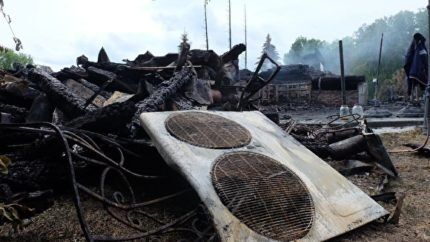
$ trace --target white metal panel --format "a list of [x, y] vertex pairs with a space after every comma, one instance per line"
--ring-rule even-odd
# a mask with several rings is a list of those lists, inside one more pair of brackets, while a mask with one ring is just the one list
[[259, 153], [269, 156], [280, 162], [296, 173], [306, 185], [313, 199], [315, 207], [315, 216], [314, 223], [310, 231], [301, 241], [322, 241], [339, 235], [386, 215], [387, 211], [317, 156], [310, 151], [259, 112], [208, 112], [233, 120], [249, 130], [252, 136], [252, 142], [246, 147], [230, 149], [210, 149], [193, 146], [177, 139], [169, 134], [164, 124], [167, 117], [174, 112], [159, 112], [155, 113], [142, 113], [141, 118], [142, 125], [150, 136], [159, 152], [169, 165], [180, 172], [191, 184], [207, 207], [213, 217], [214, 223], [223, 241], [272, 241], [254, 232], [232, 215], [220, 200], [213, 186], [210, 173], [214, 162], [220, 155], [234, 151], [247, 151]]

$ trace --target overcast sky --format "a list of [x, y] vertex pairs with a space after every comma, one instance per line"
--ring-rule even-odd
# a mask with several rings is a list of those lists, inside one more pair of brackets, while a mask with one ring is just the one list
[[[169, 52], [176, 52], [180, 37], [184, 31], [188, 33], [192, 48], [205, 48], [203, 13], [203, 0], [123, 0], [119, 1], [103, 0], [4, 0], [4, 12], [11, 16], [12, 24], [16, 34], [22, 41], [24, 48], [23, 52], [31, 55], [37, 63], [52, 66], [55, 70], [74, 64], [77, 56], [84, 54], [94, 61], [100, 48], [104, 46], [112, 61], [120, 61], [125, 58], [132, 59], [148, 50], [157, 55], [163, 55]], [[268, 32], [281, 57], [288, 51], [293, 41], [299, 36], [311, 37], [331, 41], [350, 35], [365, 23], [371, 24], [375, 19], [392, 15], [402, 10], [416, 11], [420, 8], [426, 7], [427, 1], [421, 0], [271, 0], [232, 0], [232, 39], [234, 44], [244, 42], [244, 5], [246, 4], [248, 16], [248, 63], [251, 70], [261, 52], [261, 47]], [[228, 49], [228, 0], [211, 0], [208, 6], [208, 13], [210, 48], [221, 54]], [[0, 19], [0, 44], [12, 48], [14, 44], [10, 31], [4, 19]]]

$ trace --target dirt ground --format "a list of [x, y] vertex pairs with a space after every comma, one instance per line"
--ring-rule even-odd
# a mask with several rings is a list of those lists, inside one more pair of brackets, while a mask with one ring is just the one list
[[[404, 193], [406, 196], [404, 201], [399, 223], [398, 225], [384, 224], [380, 222], [374, 222], [335, 239], [332, 241], [430, 241], [430, 158], [421, 157], [410, 153], [390, 153], [392, 160], [399, 173], [399, 179], [390, 182], [389, 186], [386, 191], [393, 191], [399, 193]], [[401, 144], [410, 143], [422, 143], [426, 138], [419, 129], [410, 132], [399, 134], [383, 134], [382, 137], [384, 144], [388, 150], [394, 150], [405, 149]], [[382, 203], [381, 205], [387, 208], [391, 212], [390, 207]]]
[[[430, 159], [418, 156], [411, 153], [392, 153], [391, 157], [399, 173], [399, 179], [391, 181], [385, 190], [386, 192], [393, 191], [397, 193], [404, 193], [406, 196], [404, 201], [399, 224], [385, 224], [381, 221], [376, 221], [334, 239], [330, 241], [430, 241]], [[22, 231], [15, 233], [10, 225], [0, 226], [0, 241], [84, 241], [79, 225], [74, 207], [69, 197], [65, 196], [57, 199], [52, 207], [40, 214], [26, 221]], [[400, 134], [385, 134], [381, 136], [387, 150], [403, 149], [402, 144], [411, 142], [420, 143], [426, 137], [418, 130]], [[116, 227], [113, 233], [122, 228], [115, 226], [115, 222], [104, 218], [101, 205], [89, 204], [86, 211], [89, 219], [98, 224], [97, 229], [103, 232], [108, 232], [106, 228]], [[367, 193], [371, 194], [377, 184], [378, 179], [373, 177], [373, 173], [348, 178]], [[153, 237], [150, 241], [175, 241], [175, 237]], [[392, 212], [394, 206], [381, 203], [388, 211]], [[164, 212], [164, 218], [168, 219], [169, 213]]]

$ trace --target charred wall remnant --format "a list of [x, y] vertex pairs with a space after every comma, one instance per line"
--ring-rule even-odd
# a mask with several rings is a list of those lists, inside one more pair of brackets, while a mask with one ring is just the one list
[[[296, 65], [290, 65], [282, 66], [279, 72], [272, 82], [272, 83], [262, 90], [263, 101], [266, 103], [285, 103], [318, 104], [322, 104], [328, 106], [339, 106], [342, 102], [340, 94], [341, 88], [341, 77], [329, 72], [324, 72], [317, 70], [310, 66], [301, 64]], [[347, 95], [348, 98], [347, 103], [353, 105], [359, 102], [359, 88], [365, 81], [365, 76], [346, 76], [345, 79]], [[261, 73], [262, 78], [270, 75], [270, 71]]]

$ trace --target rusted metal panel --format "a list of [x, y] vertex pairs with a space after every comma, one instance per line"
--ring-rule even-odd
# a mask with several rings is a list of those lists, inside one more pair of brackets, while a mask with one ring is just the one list
[[155, 145], [167, 163], [182, 174], [190, 183], [198, 193], [212, 215], [214, 223], [223, 241], [275, 241], [253, 231], [235, 217], [221, 201], [212, 183], [211, 174], [215, 161], [223, 155], [233, 152], [253, 152], [267, 156], [281, 163], [294, 173], [303, 181], [310, 193], [314, 202], [315, 215], [313, 224], [307, 235], [297, 241], [322, 241], [344, 233], [386, 215], [387, 211], [374, 201], [358, 188], [336, 171], [259, 112], [204, 112], [215, 114], [234, 121], [248, 130], [251, 134], [252, 138], [250, 143], [244, 147], [229, 149], [210, 149], [191, 145], [172, 136], [165, 127], [165, 120], [174, 112], [161, 112], [157, 113], [144, 113], [140, 116], [142, 125], [151, 137]]

